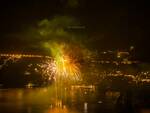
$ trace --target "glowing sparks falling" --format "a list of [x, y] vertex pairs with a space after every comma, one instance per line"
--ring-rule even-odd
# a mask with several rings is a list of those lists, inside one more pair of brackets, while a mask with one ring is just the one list
[[43, 63], [39, 64], [38, 65], [38, 66], [40, 69], [39, 73], [40, 71], [41, 73], [43, 76], [43, 77], [48, 79], [49, 80], [54, 79], [55, 80], [56, 69], [55, 62], [52, 60], [48, 60]]
[[64, 78], [73, 79], [74, 80], [78, 80], [80, 76], [78, 75], [80, 75], [80, 71], [78, 67], [73, 60], [74, 59], [72, 59], [68, 56], [66, 55], [61, 56], [57, 57], [56, 62], [56, 74], [58, 75], [55, 75], [59, 77], [62, 76]]
[[36, 72], [41, 74], [43, 77], [44, 78], [50, 80], [56, 80], [56, 81], [61, 79], [68, 81], [72, 80], [75, 81], [81, 80], [81, 78], [80, 65], [77, 60], [74, 56], [73, 52], [70, 48], [69, 45], [64, 44], [52, 43], [51, 44], [47, 43], [46, 42], [44, 46], [49, 49], [50, 49], [52, 57], [51, 59], [44, 60], [44, 62], [37, 64], [38, 69], [37, 67], [35, 70]]
[[69, 53], [68, 54], [66, 50], [65, 52], [66, 46], [65, 44], [59, 44], [61, 45], [54, 43], [51, 48], [50, 47], [53, 56], [55, 60], [54, 61], [56, 68], [55, 66], [56, 72], [55, 70], [56, 74], [56, 79], [62, 78], [64, 79], [75, 80], [79, 80], [80, 78], [80, 74], [79, 63], [76, 63], [78, 62], [74, 59], [73, 58]]

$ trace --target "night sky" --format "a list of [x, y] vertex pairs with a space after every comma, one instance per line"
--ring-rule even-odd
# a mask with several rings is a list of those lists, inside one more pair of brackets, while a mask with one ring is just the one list
[[71, 16], [79, 20], [81, 24], [85, 26], [85, 29], [83, 29], [87, 36], [87, 39], [82, 39], [87, 41], [87, 46], [95, 50], [101, 51], [108, 50], [123, 49], [127, 49], [131, 46], [135, 46], [136, 58], [140, 60], [146, 61], [150, 61], [150, 55], [149, 51], [150, 47], [149, 30], [149, 11], [148, 4], [141, 1], [137, 1], [117, 0], [113, 1], [109, 0], [23, 0], [1, 0], [0, 5], [0, 52], [15, 51], [21, 51], [21, 49], [28, 45], [27, 42], [22, 41], [20, 35], [20, 39], [16, 38], [16, 34], [26, 30], [29, 26], [36, 25], [37, 22], [43, 19], [48, 18], [50, 19], [57, 15], [64, 15]]

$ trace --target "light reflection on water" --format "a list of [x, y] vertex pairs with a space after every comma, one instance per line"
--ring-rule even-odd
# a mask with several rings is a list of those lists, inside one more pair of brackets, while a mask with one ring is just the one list
[[[104, 104], [103, 99], [101, 98], [96, 98], [99, 97], [104, 97], [102, 96], [97, 96], [97, 94], [95, 91], [95, 90], [79, 88], [63, 88], [60, 90], [59, 88], [56, 92], [56, 88], [54, 86], [50, 86], [50, 87], [39, 88], [11, 89], [0, 89], [0, 113], [110, 113], [105, 110], [107, 109], [113, 113], [111, 108], [112, 108], [114, 104], [111, 104], [110, 98], [108, 98], [108, 103], [110, 104]], [[107, 105], [110, 106], [110, 109], [107, 108]]]
[[[54, 89], [51, 87], [47, 88], [38, 88], [20, 89], [1, 89], [0, 92], [0, 113], [88, 113], [88, 103], [86, 102], [80, 105], [80, 110], [77, 110], [76, 105], [74, 105], [74, 101], [76, 100], [74, 96], [76, 95], [74, 94], [68, 94], [68, 92], [65, 93], [65, 95], [71, 95], [67, 97], [64, 97], [62, 95], [62, 99], [64, 100], [56, 99], [56, 95]], [[78, 99], [80, 104], [81, 101], [81, 104], [83, 100]], [[76, 96], [78, 96], [77, 94]]]

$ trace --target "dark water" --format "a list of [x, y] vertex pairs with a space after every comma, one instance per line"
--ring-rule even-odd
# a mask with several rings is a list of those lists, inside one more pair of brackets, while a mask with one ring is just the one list
[[109, 101], [112, 99], [105, 99], [110, 102], [105, 102], [108, 104], [106, 104], [96, 96], [97, 94], [93, 91], [86, 90], [86, 91], [81, 90], [75, 91], [70, 89], [66, 89], [62, 91], [63, 93], [55, 91], [55, 88], [49, 87], [45, 87], [47, 88], [36, 88], [16, 89], [1, 89], [0, 92], [0, 113], [110, 113], [108, 112], [113, 113], [113, 105], [115, 104], [111, 103], [115, 101]]

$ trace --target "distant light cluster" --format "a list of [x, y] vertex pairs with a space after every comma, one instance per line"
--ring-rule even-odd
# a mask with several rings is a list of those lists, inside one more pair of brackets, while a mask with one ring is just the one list
[[24, 58], [22, 57], [29, 58], [47, 58], [51, 59], [51, 57], [49, 56], [36, 55], [28, 54], [0, 54], [0, 57], [7, 57], [20, 58]]

